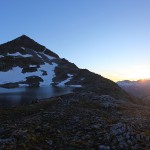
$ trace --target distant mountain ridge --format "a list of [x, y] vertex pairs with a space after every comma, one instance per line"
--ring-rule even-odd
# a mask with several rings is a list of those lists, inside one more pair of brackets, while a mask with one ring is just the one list
[[140, 98], [144, 98], [148, 96], [150, 96], [150, 79], [141, 79], [143, 80], [132, 81], [126, 80], [117, 82], [118, 85], [128, 93], [136, 97]]
[[25, 35], [22, 35], [14, 40], [0, 45], [0, 87], [11, 88], [23, 86], [64, 86], [79, 87], [83, 90], [89, 91], [93, 91], [101, 95], [102, 94], [111, 95], [118, 98], [123, 98], [128, 99], [130, 96], [123, 91], [116, 83], [101, 76], [91, 72], [85, 69], [80, 69], [74, 64], [63, 58], [61, 58], [56, 54], [50, 50], [34, 41], [34, 40]]

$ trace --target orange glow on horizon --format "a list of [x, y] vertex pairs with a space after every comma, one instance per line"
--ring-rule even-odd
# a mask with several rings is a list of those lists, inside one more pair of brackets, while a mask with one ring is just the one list
[[130, 67], [127, 69], [114, 71], [113, 69], [113, 71], [101, 72], [101, 74], [102, 76], [111, 80], [115, 82], [119, 81], [126, 80], [134, 81], [141, 80], [141, 82], [144, 82], [146, 78], [146, 80], [150, 79], [150, 67], [148, 66], [133, 66], [135, 67]]

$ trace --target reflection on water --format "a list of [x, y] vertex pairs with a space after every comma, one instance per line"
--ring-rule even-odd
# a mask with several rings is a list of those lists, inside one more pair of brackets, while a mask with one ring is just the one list
[[72, 88], [66, 87], [54, 87], [48, 86], [50, 87], [31, 87], [29, 88], [25, 87], [10, 89], [0, 88], [0, 107], [11, 106], [13, 106], [23, 104], [28, 104], [30, 103], [37, 98], [39, 99], [43, 99], [51, 97], [65, 94], [70, 93], [72, 92]]

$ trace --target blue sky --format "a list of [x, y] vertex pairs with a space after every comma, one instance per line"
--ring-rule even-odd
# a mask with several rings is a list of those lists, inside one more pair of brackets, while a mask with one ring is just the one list
[[61, 57], [64, 57], [81, 68], [86, 68], [94, 72], [95, 72], [115, 81], [125, 79], [129, 79], [134, 80], [144, 78], [150, 78], [150, 29], [150, 0], [42, 0], [0, 0], [0, 16], [1, 20], [0, 29], [0, 44], [13, 39], [23, 34], [27, 35], [56, 53]]

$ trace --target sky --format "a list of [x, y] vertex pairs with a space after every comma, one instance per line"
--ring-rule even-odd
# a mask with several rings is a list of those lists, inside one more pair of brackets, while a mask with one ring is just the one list
[[65, 58], [74, 63], [80, 68], [87, 69], [101, 75], [114, 81], [125, 80], [134, 80], [146, 78], [150, 78], [150, 8], [150, 0], [12, 0], [0, 0], [0, 16], [1, 20], [0, 27], [0, 44], [4, 43], [24, 34], [28, 36], [49, 49], [58, 54], [61, 58]]

